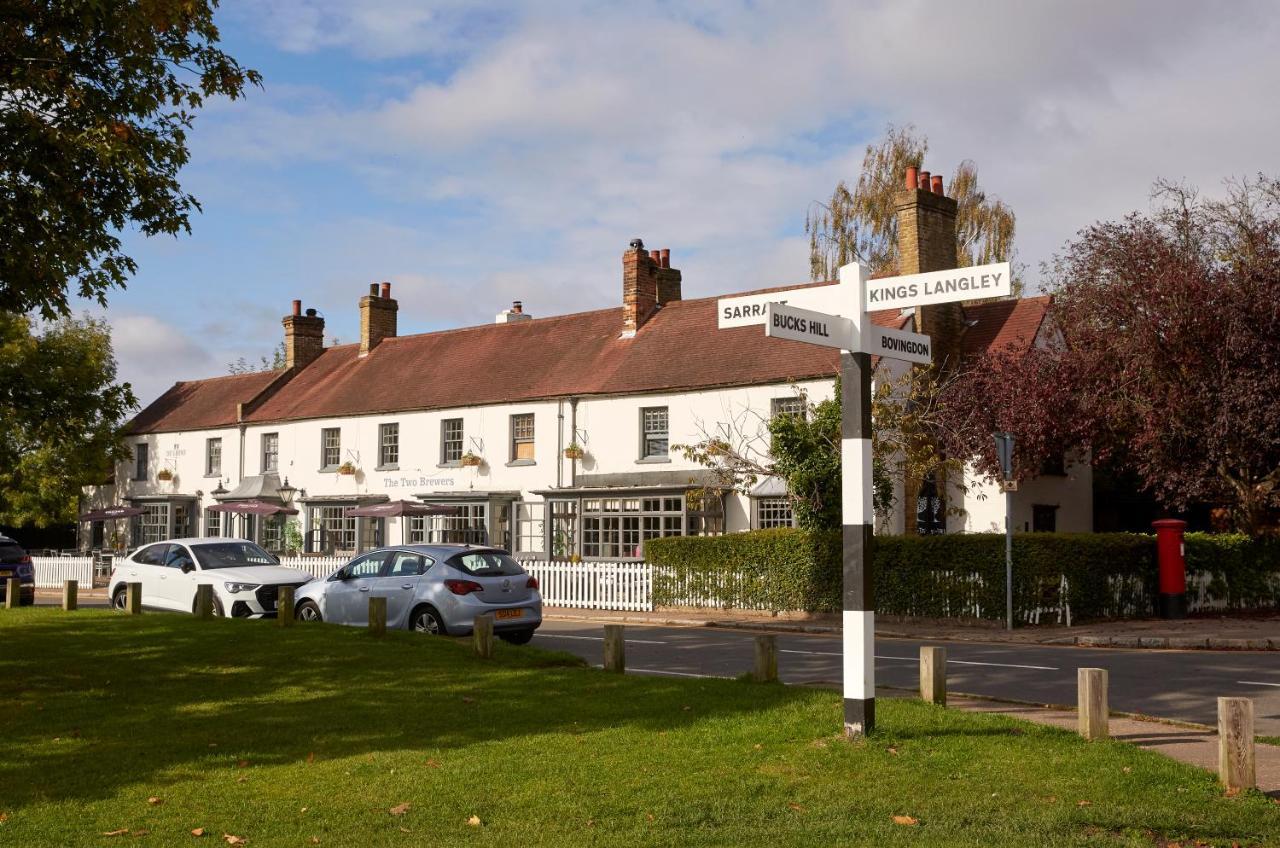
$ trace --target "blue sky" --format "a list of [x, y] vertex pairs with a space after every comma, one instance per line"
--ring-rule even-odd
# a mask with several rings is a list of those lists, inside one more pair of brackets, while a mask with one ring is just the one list
[[267, 354], [282, 336], [279, 320], [295, 297], [325, 314], [329, 335], [351, 342], [357, 334], [357, 301], [372, 280], [393, 282], [403, 334], [486, 322], [516, 298], [537, 316], [617, 305], [621, 295], [620, 256], [632, 236], [671, 250], [689, 297], [806, 280], [805, 211], [843, 178], [855, 179], [863, 148], [891, 123], [914, 123], [932, 142], [926, 168], [948, 175], [962, 158], [976, 161], [985, 188], [1008, 202], [1018, 215], [1018, 257], [1032, 272], [1083, 225], [1145, 207], [1156, 177], [1184, 180], [1213, 193], [1227, 176], [1278, 172], [1280, 112], [1270, 107], [1280, 70], [1280, 25], [1268, 3], [981, 3], [873, 2], [795, 3], [547, 2], [527, 4], [409, 0], [226, 0], [218, 14], [227, 51], [264, 74], [266, 87], [238, 103], [214, 102], [198, 117], [183, 182], [205, 205], [189, 237], [127, 240], [141, 270], [126, 290], [112, 293], [107, 311], [122, 373], [146, 404], [175, 381], [225, 374], [228, 361]]

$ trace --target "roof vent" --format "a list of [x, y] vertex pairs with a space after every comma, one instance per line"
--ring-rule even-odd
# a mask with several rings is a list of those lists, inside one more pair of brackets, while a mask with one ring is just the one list
[[644, 250], [644, 245], [642, 238], [634, 238], [629, 242], [630, 249], [635, 250]]

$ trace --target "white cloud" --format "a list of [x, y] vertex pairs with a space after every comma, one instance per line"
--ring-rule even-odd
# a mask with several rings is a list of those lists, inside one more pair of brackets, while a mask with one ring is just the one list
[[[405, 331], [482, 322], [517, 297], [537, 316], [619, 303], [620, 255], [632, 236], [671, 250], [689, 296], [800, 281], [807, 277], [806, 246], [798, 231], [809, 203], [857, 172], [863, 145], [889, 122], [913, 123], [931, 139], [930, 169], [948, 175], [960, 159], [975, 159], [986, 189], [1008, 201], [1018, 214], [1020, 255], [1033, 270], [1081, 226], [1145, 206], [1149, 185], [1161, 175], [1215, 189], [1224, 175], [1280, 170], [1273, 139], [1280, 135], [1280, 110], [1269, 108], [1280, 69], [1280, 19], [1262, 2], [1128, 4], [1111, 2], [942, 4], [919, 2], [694, 4], [550, 2], [512, 12], [506, 5], [404, 0], [256, 0], [233, 10], [287, 51], [397, 58], [396, 73], [412, 57], [433, 69], [421, 82], [374, 88], [350, 102], [308, 80], [268, 80], [268, 90], [202, 118], [195, 140], [195, 159], [231, 177], [215, 195], [229, 207], [276, 204], [298, 258], [295, 283], [330, 316], [330, 330], [351, 339], [361, 285], [377, 278], [395, 282]], [[285, 175], [294, 165], [315, 164], [372, 192], [358, 211], [335, 208], [307, 233], [291, 225], [295, 204], [234, 187], [237, 168], [263, 166]], [[422, 230], [399, 220], [406, 207], [425, 216], [454, 204], [467, 210]], [[221, 344], [253, 354], [279, 332], [262, 316], [251, 340]]]

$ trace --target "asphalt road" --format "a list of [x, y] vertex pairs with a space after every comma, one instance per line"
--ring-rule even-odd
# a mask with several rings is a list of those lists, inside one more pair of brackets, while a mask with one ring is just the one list
[[[884, 639], [877, 640], [877, 684], [910, 689], [918, 688], [918, 648], [924, 644], [948, 647], [948, 689], [957, 692], [1049, 704], [1075, 705], [1077, 667], [1108, 668], [1111, 709], [1216, 726], [1216, 697], [1239, 696], [1254, 698], [1256, 733], [1280, 737], [1280, 652], [1254, 652], [1131, 650]], [[716, 628], [685, 628], [626, 625], [628, 673], [697, 677], [736, 677], [752, 669], [754, 633]], [[787, 683], [840, 686], [841, 648], [839, 636], [778, 633], [779, 675]], [[602, 661], [603, 637], [600, 623], [545, 621], [532, 643], [540, 647], [571, 652], [598, 666]], [[82, 606], [106, 606], [106, 600], [82, 598]], [[54, 598], [38, 597], [39, 604], [57, 604]]]
[[[1083, 666], [1108, 669], [1111, 709], [1216, 726], [1216, 697], [1239, 696], [1254, 698], [1256, 733], [1280, 736], [1280, 653], [1103, 649], [879, 639], [875, 650], [878, 685], [917, 689], [919, 646], [946, 645], [948, 657], [948, 687], [950, 691], [1050, 704], [1074, 705], [1076, 700], [1076, 669]], [[751, 669], [754, 654], [753, 633], [714, 628], [682, 628], [627, 625], [626, 654], [628, 673], [702, 677], [736, 677]], [[840, 637], [778, 633], [779, 675], [785, 682], [839, 686], [841, 673]], [[602, 627], [594, 623], [547, 621], [537, 633], [533, 645], [571, 652], [596, 665], [602, 663]]]

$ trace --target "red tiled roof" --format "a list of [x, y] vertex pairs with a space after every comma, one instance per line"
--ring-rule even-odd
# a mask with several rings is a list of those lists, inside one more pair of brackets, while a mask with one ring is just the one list
[[[632, 394], [772, 383], [832, 376], [839, 367], [836, 350], [779, 339], [764, 345], [761, 326], [717, 330], [716, 297], [670, 302], [649, 319], [632, 338], [621, 338], [622, 308], [617, 308], [503, 324], [494, 324], [386, 339], [362, 359], [355, 344], [332, 347], [253, 409], [249, 421], [292, 420], [414, 410], [440, 409], [571, 396]], [[135, 419], [134, 433], [218, 426], [235, 422], [235, 403], [244, 402], [265, 387], [273, 375], [258, 374], [178, 384]], [[1001, 339], [1034, 319], [1037, 328], [1044, 306], [1024, 311], [1017, 305], [993, 304], [970, 308], [980, 321], [967, 335], [983, 332]], [[904, 320], [897, 309], [870, 314], [877, 325], [900, 327]], [[1012, 312], [1016, 322], [1001, 314], [993, 305]]]
[[126, 428], [130, 433], [163, 432], [203, 429], [237, 424], [237, 404], [246, 403], [259, 393], [277, 376], [279, 372], [256, 372], [252, 373], [177, 383], [137, 415]]
[[1049, 295], [1013, 300], [1000, 300], [965, 307], [966, 318], [970, 323], [962, 342], [965, 355], [975, 355], [986, 351], [1001, 352], [1011, 349], [1025, 351], [1031, 347], [1043, 323], [1051, 302]]

